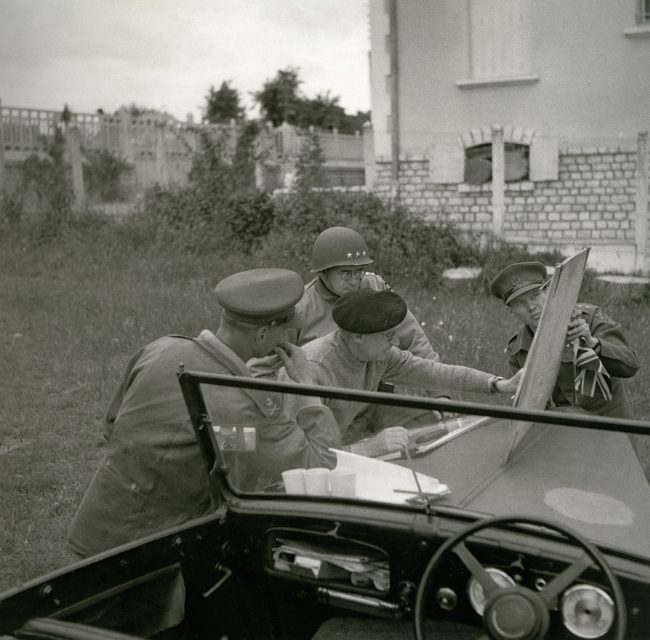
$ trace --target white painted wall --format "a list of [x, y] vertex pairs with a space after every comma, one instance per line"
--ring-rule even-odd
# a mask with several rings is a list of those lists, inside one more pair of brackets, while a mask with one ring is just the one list
[[[461, 132], [494, 124], [510, 124], [541, 132], [545, 135], [576, 138], [634, 138], [639, 131], [650, 129], [650, 29], [636, 29], [635, 18], [636, 0], [515, 0], [528, 5], [529, 15], [523, 17], [530, 25], [530, 40], [525, 44], [518, 35], [512, 44], [521, 50], [529, 50], [531, 72], [526, 83], [507, 85], [458, 86], [472, 78], [472, 53], [470, 46], [471, 3], [506, 5], [514, 0], [398, 0], [401, 148], [402, 154], [425, 154], [431, 142], [455, 136]], [[385, 0], [370, 0], [372, 117], [375, 134], [375, 152], [379, 156], [390, 156], [390, 140], [387, 124], [390, 115], [389, 64], [387, 43], [388, 19]], [[522, 27], [511, 25], [513, 32]]]

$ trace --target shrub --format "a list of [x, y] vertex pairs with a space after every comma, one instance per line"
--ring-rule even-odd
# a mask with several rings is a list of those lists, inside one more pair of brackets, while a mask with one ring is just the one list
[[152, 188], [145, 194], [144, 217], [158, 242], [169, 243], [192, 253], [211, 250], [225, 252], [250, 252], [268, 232], [274, 219], [274, 205], [269, 195], [255, 190], [255, 165], [254, 150], [257, 128], [256, 123], [249, 123], [241, 130], [234, 147], [226, 134], [212, 135], [202, 132], [199, 138], [199, 150], [194, 154], [188, 187]]
[[430, 224], [400, 208], [393, 209], [374, 195], [363, 193], [346, 193], [330, 191], [311, 191], [286, 194], [276, 198], [274, 227], [256, 254], [260, 262], [278, 266], [282, 265], [307, 273], [310, 267], [312, 246], [317, 235], [326, 228], [333, 226], [348, 226], [358, 231], [366, 240], [378, 271], [388, 277], [397, 276], [417, 279], [422, 285], [437, 283], [444, 269], [458, 264], [477, 263], [478, 251], [465, 244], [456, 230], [448, 225]]
[[226, 204], [224, 210], [227, 229], [233, 240], [240, 249], [248, 253], [259, 245], [262, 238], [266, 237], [272, 226], [274, 218], [274, 204], [272, 199], [267, 193], [255, 192], [248, 194], [234, 194]]
[[107, 150], [93, 151], [86, 154], [86, 162], [83, 167], [84, 178], [89, 194], [97, 196], [101, 201], [110, 202], [121, 199], [120, 184], [121, 175], [128, 169], [128, 164], [112, 152]]

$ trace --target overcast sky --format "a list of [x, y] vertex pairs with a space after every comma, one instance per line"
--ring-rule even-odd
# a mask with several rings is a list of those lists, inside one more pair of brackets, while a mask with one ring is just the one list
[[60, 110], [66, 102], [73, 111], [93, 113], [101, 106], [107, 113], [129, 103], [164, 110], [183, 120], [189, 111], [199, 118], [209, 88], [227, 80], [238, 89], [246, 106], [253, 104], [248, 94], [261, 88], [264, 81], [273, 77], [279, 68], [298, 67], [304, 93], [310, 97], [329, 90], [349, 113], [370, 109], [368, 60], [369, 36], [367, 0], [0, 0], [0, 99], [3, 105]]

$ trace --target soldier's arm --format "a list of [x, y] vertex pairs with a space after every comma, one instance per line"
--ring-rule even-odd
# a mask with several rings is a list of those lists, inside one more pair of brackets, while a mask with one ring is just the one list
[[624, 378], [633, 376], [638, 371], [640, 364], [636, 353], [629, 344], [624, 334], [620, 323], [615, 321], [598, 309], [595, 313], [590, 323], [590, 329], [592, 337], [597, 339], [599, 344], [595, 348], [604, 366], [612, 376]]
[[[336, 456], [329, 450], [342, 448], [340, 430], [331, 411], [320, 398], [287, 394], [283, 395], [283, 410], [281, 419], [268, 425], [259, 436], [259, 446], [268, 471], [275, 475], [286, 469], [295, 468], [306, 468], [322, 466], [333, 468], [336, 463]], [[286, 382], [292, 380], [283, 366], [278, 375], [278, 380]]]

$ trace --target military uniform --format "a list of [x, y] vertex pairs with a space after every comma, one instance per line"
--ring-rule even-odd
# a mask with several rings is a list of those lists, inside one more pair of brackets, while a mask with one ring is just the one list
[[[637, 355], [629, 345], [620, 325], [592, 304], [580, 303], [575, 309], [588, 328], [590, 336], [565, 345], [557, 378], [548, 404], [551, 408], [574, 407], [603, 416], [626, 418], [635, 418], [626, 396], [624, 379], [634, 376], [639, 367]], [[500, 271], [490, 284], [491, 293], [509, 305], [525, 294], [542, 289], [548, 281], [546, 267], [540, 262], [514, 263]], [[534, 334], [526, 321], [509, 341], [505, 350], [512, 369], [523, 368]], [[645, 436], [630, 435], [630, 440], [647, 478], [650, 479], [650, 463], [647, 459]], [[585, 380], [591, 380], [586, 386]]]
[[[302, 326], [295, 342], [301, 346], [312, 340], [324, 336], [338, 328], [332, 317], [332, 310], [339, 296], [329, 291], [320, 278], [315, 278], [305, 286], [303, 297], [297, 304], [297, 308], [302, 317]], [[434, 360], [439, 360], [438, 355], [433, 349], [422, 328], [410, 309], [405, 318], [398, 327], [398, 345], [400, 349], [409, 351], [417, 356]], [[366, 271], [361, 278], [360, 289], [371, 289], [377, 291], [383, 291], [391, 288], [380, 276]]]
[[[230, 375], [251, 376], [245, 363], [231, 348], [211, 332], [203, 331], [196, 339], [174, 336], [163, 337], [142, 348], [130, 359], [122, 382], [109, 404], [104, 425], [104, 434], [108, 442], [104, 457], [89, 486], [69, 531], [68, 547], [80, 556], [88, 556], [208, 513], [211, 505], [207, 474], [176, 374], [180, 362], [190, 369]], [[231, 481], [239, 489], [255, 489], [280, 477], [281, 471], [292, 467], [334, 466], [335, 458], [329, 449], [340, 445], [340, 435], [330, 411], [316, 398], [303, 398], [288, 414], [281, 394], [234, 388], [209, 386], [203, 389], [212, 424], [255, 427], [255, 452], [229, 455], [233, 463]], [[253, 270], [225, 279], [217, 294], [226, 314], [243, 322], [267, 326], [286, 323], [303, 291], [300, 275], [282, 270]]]
[[[456, 390], [490, 393], [490, 374], [466, 367], [446, 364], [419, 357], [393, 346], [385, 359], [371, 362], [360, 361], [353, 355], [337, 330], [321, 338], [312, 341], [302, 347], [307, 356], [311, 373], [315, 384], [358, 390], [374, 391], [381, 379], [427, 389], [439, 386]], [[363, 435], [368, 436], [384, 427], [377, 423], [369, 425], [369, 433], [362, 434], [355, 423], [356, 419], [369, 406], [365, 403], [359, 403], [342, 400], [325, 400], [325, 404], [331, 409], [341, 432], [344, 445], [356, 442]], [[388, 426], [411, 426], [407, 423], [396, 422]], [[282, 369], [278, 379], [286, 379], [286, 374]]]
[[[177, 366], [181, 361], [188, 369], [243, 376], [251, 375], [243, 361], [209, 331], [204, 331], [194, 340], [177, 337], [164, 337], [139, 350], [130, 360], [122, 384], [111, 401], [104, 428], [108, 443], [104, 459], [92, 480], [70, 529], [68, 543], [71, 549], [85, 557], [210, 512], [210, 498], [206, 472], [176, 375]], [[339, 446], [340, 440], [331, 415], [317, 399], [302, 399], [294, 420], [286, 413], [281, 394], [224, 387], [205, 387], [205, 393], [212, 423], [219, 425], [240, 425], [257, 428], [256, 451], [248, 464], [240, 466], [231, 480], [239, 489], [255, 488], [250, 466], [254, 467], [257, 478], [278, 479], [282, 470], [295, 467], [334, 466], [335, 460], [328, 448]]]
[[[634, 418], [626, 395], [622, 378], [632, 377], [639, 369], [639, 362], [633, 349], [629, 346], [619, 323], [611, 319], [596, 306], [582, 303], [576, 306], [583, 319], [587, 321], [592, 336], [598, 339], [600, 346], [598, 354], [603, 365], [610, 376], [612, 397], [608, 400], [598, 388], [593, 397], [575, 392], [576, 367], [574, 363], [574, 353], [571, 345], [565, 346], [559, 372], [552, 396], [552, 402], [556, 407], [569, 406], [577, 406], [596, 414], [614, 417]], [[530, 329], [525, 325], [510, 338], [506, 349], [511, 367], [515, 370], [523, 367], [534, 336]]]
[[[318, 235], [313, 246], [312, 271], [319, 274], [333, 267], [364, 267], [373, 263], [366, 244], [360, 234], [347, 227], [330, 227]], [[340, 296], [328, 288], [321, 277], [317, 276], [305, 286], [302, 299], [297, 303], [297, 309], [302, 317], [301, 329], [290, 334], [290, 340], [295, 344], [303, 346], [336, 330], [337, 326], [332, 317], [332, 311]], [[377, 431], [386, 427], [410, 423], [422, 425], [438, 421], [441, 416], [436, 412], [378, 405], [370, 405], [357, 419], [356, 430], [360, 434]], [[432, 347], [417, 319], [409, 310], [398, 328], [398, 347], [420, 357], [438, 361], [439, 357]], [[262, 358], [247, 362], [256, 377], [275, 377], [277, 360]], [[359, 290], [387, 291], [391, 289], [382, 277], [370, 272], [363, 272], [359, 284]], [[449, 397], [449, 391], [441, 386], [428, 390], [427, 395], [434, 397]]]

